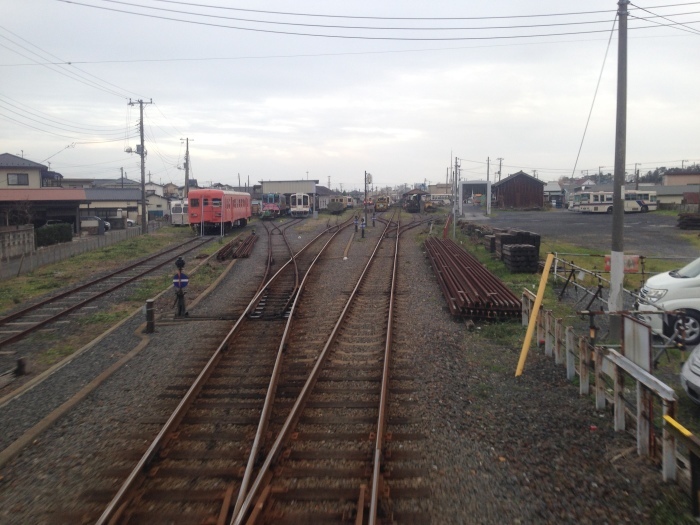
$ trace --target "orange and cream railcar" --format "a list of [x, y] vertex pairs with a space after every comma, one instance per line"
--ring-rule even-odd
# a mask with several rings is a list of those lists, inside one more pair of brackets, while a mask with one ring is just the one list
[[189, 214], [189, 223], [193, 230], [199, 233], [207, 233], [216, 234], [221, 232], [225, 233], [235, 226], [246, 226], [252, 215], [251, 197], [249, 193], [219, 190], [220, 189], [190, 189], [188, 196], [189, 200], [188, 210]]

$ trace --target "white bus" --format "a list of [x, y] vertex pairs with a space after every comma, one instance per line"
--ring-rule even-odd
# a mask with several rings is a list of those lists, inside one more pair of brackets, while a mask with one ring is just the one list
[[188, 198], [183, 200], [177, 200], [171, 201], [171, 207], [170, 212], [171, 220], [171, 224], [177, 226], [185, 226], [189, 225], [188, 206]]
[[452, 195], [450, 194], [430, 194], [429, 200], [433, 202], [437, 205], [448, 205], [451, 203]]
[[[574, 211], [579, 211], [583, 213], [607, 213], [612, 214], [613, 210], [613, 192], [609, 191], [583, 191], [574, 193]], [[626, 190], [624, 196], [624, 213], [655, 211], [658, 208], [656, 191], [648, 191]]]

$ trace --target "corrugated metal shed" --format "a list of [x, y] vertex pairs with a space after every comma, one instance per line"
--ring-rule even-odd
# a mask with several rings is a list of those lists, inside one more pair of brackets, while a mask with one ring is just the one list
[[262, 181], [262, 194], [273, 193], [280, 193], [284, 194], [299, 193], [316, 194], [316, 185], [320, 182], [317, 180], [299, 180], [295, 181]]

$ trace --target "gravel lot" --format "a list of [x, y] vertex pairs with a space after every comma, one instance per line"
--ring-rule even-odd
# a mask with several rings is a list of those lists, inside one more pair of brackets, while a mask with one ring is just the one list
[[[689, 499], [674, 485], [663, 485], [658, 467], [636, 456], [633, 438], [613, 431], [610, 411], [596, 412], [592, 398], [579, 397], [577, 388], [566, 381], [564, 370], [538, 350], [530, 353], [523, 377], [513, 377], [520, 349], [499, 345], [450, 318], [429, 263], [415, 237], [420, 227], [403, 238], [396, 341], [400, 352], [414, 356], [408, 365], [422, 387], [415, 397], [414, 416], [420, 417], [429, 436], [423, 452], [430, 467], [432, 524], [571, 523], [694, 523], [675, 508], [689, 509]], [[161, 326], [140, 353], [0, 470], [0, 524], [60, 523], [58, 512], [69, 511], [76, 494], [91, 490], [114, 490], [119, 480], [104, 481], [98, 474], [124, 460], [122, 450], [143, 447], [159, 428], [155, 423], [171, 412], [177, 400], [159, 396], [175, 376], [199, 369], [202, 359], [225, 322], [195, 322]], [[141, 342], [142, 317], [137, 315], [47, 382], [0, 409], [2, 445], [6, 446], [41, 415], [95, 376], [95, 371], [120, 358]], [[238, 261], [221, 284], [244, 295], [257, 286], [265, 244], [259, 241], [251, 258]], [[212, 294], [207, 311], [231, 311], [231, 297], [226, 294]], [[321, 264], [331, 288], [343, 259], [336, 251], [336, 264]], [[358, 262], [368, 244], [354, 240], [348, 258]], [[301, 224], [293, 238], [298, 245], [308, 239], [311, 222]]]

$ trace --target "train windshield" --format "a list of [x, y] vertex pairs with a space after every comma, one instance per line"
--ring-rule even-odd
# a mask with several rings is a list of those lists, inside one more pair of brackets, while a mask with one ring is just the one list
[[184, 211], [183, 211], [185, 214], [188, 213], [188, 205], [185, 205], [184, 207]]
[[172, 208], [172, 213], [176, 214], [180, 214], [183, 213], [182, 207], [179, 205], [174, 205]]

